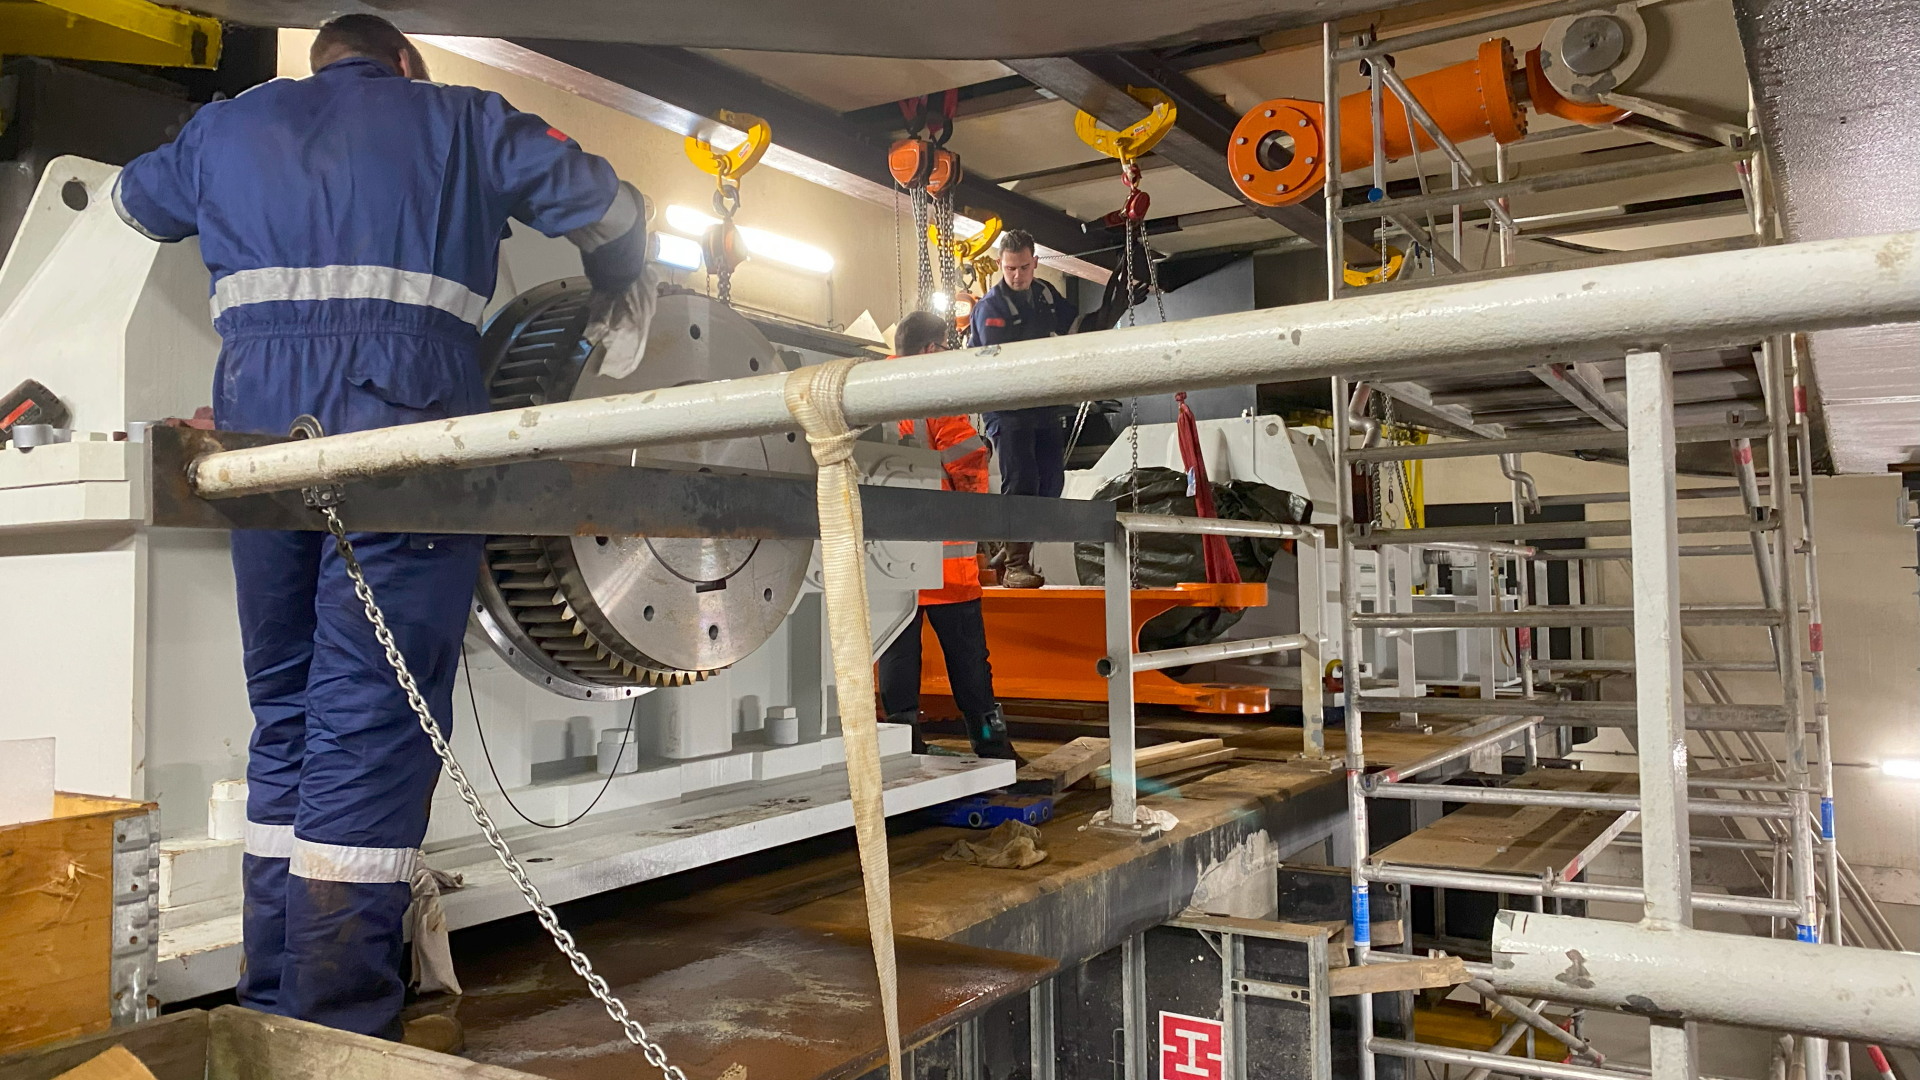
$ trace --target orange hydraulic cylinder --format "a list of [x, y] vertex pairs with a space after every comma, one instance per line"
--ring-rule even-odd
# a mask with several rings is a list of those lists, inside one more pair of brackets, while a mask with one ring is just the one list
[[[1490, 134], [1498, 143], [1510, 143], [1524, 137], [1528, 128], [1522, 101], [1514, 95], [1511, 74], [1519, 71], [1510, 42], [1497, 37], [1481, 43], [1476, 59], [1406, 79], [1407, 87], [1444, 133], [1456, 144]], [[1340, 161], [1343, 171], [1365, 167], [1374, 162], [1370, 96], [1364, 92], [1342, 97], [1340, 123]], [[1383, 146], [1389, 162], [1410, 154], [1412, 138], [1417, 137], [1422, 152], [1438, 150], [1438, 146], [1408, 115], [1399, 98], [1387, 89], [1382, 96]]]
[[[1252, 201], [1269, 206], [1293, 205], [1319, 193], [1325, 179], [1323, 107], [1319, 102], [1278, 98], [1255, 107], [1236, 126], [1228, 148], [1228, 162], [1238, 188]], [[1527, 132], [1524, 95], [1525, 81], [1508, 40], [1497, 38], [1482, 43], [1475, 59], [1407, 79], [1408, 88], [1448, 138], [1458, 143], [1486, 135], [1504, 144], [1521, 139]], [[1364, 92], [1341, 98], [1340, 164], [1343, 171], [1369, 166], [1374, 161], [1370, 95]], [[1382, 142], [1389, 161], [1408, 155], [1416, 137], [1423, 152], [1439, 148], [1408, 116], [1397, 96], [1386, 90], [1382, 100]]]

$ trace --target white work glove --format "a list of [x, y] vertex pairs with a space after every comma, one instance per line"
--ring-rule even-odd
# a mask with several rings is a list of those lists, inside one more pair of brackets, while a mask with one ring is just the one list
[[623, 291], [616, 293], [593, 292], [590, 301], [586, 340], [603, 351], [599, 371], [605, 378], [620, 379], [632, 374], [643, 360], [650, 327], [658, 302], [658, 282], [650, 263], [638, 279]]

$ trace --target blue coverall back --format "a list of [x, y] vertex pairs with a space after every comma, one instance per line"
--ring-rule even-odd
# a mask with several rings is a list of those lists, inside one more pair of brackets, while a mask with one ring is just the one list
[[[1063, 409], [1055, 405], [982, 414], [986, 433], [998, 457], [1002, 476], [1001, 493], [1056, 497], [1063, 491], [1066, 447], [1062, 423]], [[1071, 333], [1079, 310], [1044, 279], [1035, 278], [1021, 303], [1004, 282], [997, 283], [972, 311], [968, 346], [975, 347], [1038, 339]]]
[[[476, 326], [495, 283], [497, 248], [511, 216], [552, 237], [592, 225], [606, 214], [619, 186], [610, 164], [494, 93], [405, 79], [375, 60], [355, 57], [330, 64], [306, 80], [280, 79], [200, 109], [173, 142], [128, 164], [113, 192], [121, 217], [154, 240], [173, 241], [197, 234], [212, 278], [212, 316], [223, 341], [213, 391], [215, 421], [223, 429], [284, 435], [300, 414], [313, 414], [330, 434], [485, 411]], [[235, 531], [232, 541], [246, 677], [256, 725], [250, 742], [241, 1005], [367, 1034], [397, 1037], [404, 989], [402, 928], [439, 766], [325, 534]], [[350, 539], [433, 715], [445, 731], [484, 537], [355, 533]]]

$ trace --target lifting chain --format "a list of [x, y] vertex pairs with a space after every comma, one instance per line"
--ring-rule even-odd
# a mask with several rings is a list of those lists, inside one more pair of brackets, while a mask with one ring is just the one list
[[934, 289], [934, 280], [930, 253], [925, 239], [928, 231], [931, 199], [923, 186], [914, 186], [910, 191], [918, 265], [916, 310], [925, 310], [929, 307]]
[[955, 247], [955, 213], [953, 205], [953, 188], [948, 184], [934, 199], [934, 242], [938, 251], [942, 290], [947, 299], [946, 310], [939, 312], [947, 322], [947, 349], [959, 348], [960, 342], [956, 321], [953, 316], [961, 286]]
[[[507, 844], [434, 719], [366, 579], [337, 509], [341, 501], [338, 487], [316, 487], [302, 491], [307, 505], [321, 513], [359, 601], [412, 712], [487, 842], [542, 927], [628, 1039], [667, 1080], [688, 1080], [680, 1068], [668, 1062], [666, 1052], [628, 1011], [558, 919]], [[304, 415], [295, 425], [295, 434], [319, 435], [319, 423]]]
[[717, 277], [719, 300], [731, 308], [731, 277], [738, 262], [739, 236], [734, 220], [741, 204], [740, 189], [737, 181], [722, 175], [713, 198], [713, 208], [720, 217], [720, 222], [709, 229], [706, 243], [709, 272]]

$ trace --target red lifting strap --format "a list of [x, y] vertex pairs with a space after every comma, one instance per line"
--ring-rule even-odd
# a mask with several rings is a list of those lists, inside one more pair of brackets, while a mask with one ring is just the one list
[[[1183, 465], [1188, 475], [1189, 488], [1195, 500], [1197, 517], [1216, 518], [1217, 513], [1202, 451], [1200, 446], [1196, 418], [1186, 402], [1186, 393], [1175, 394], [1178, 405], [1177, 431]], [[1205, 535], [1202, 539], [1207, 583], [1240, 583], [1242, 579], [1225, 536]]]

